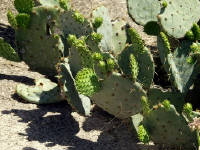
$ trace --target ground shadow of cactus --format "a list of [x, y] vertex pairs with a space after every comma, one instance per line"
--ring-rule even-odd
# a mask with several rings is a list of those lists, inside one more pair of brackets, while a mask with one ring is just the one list
[[8, 80], [12, 80], [16, 82], [23, 83], [27, 85], [34, 85], [34, 79], [24, 76], [13, 75], [9, 75], [3, 74], [0, 73], [0, 80], [6, 80], [4, 79]]
[[15, 48], [15, 41], [14, 43], [15, 39], [15, 30], [9, 26], [4, 24], [0, 23], [0, 37], [1, 37], [7, 42], [14, 48]]
[[105, 113], [100, 109], [94, 111], [92, 116], [87, 119], [83, 126], [86, 131], [97, 130], [102, 130], [103, 132], [99, 137], [97, 142], [94, 142], [77, 137], [76, 135], [79, 131], [79, 125], [77, 121], [73, 117], [71, 114], [72, 111], [70, 106], [65, 102], [61, 102], [63, 103], [48, 105], [41, 105], [43, 106], [38, 105], [38, 109], [32, 110], [21, 110], [13, 109], [10, 111], [2, 111], [3, 114], [8, 114], [13, 113], [17, 116], [21, 118], [19, 121], [20, 122], [28, 123], [28, 127], [26, 130], [26, 134], [19, 134], [27, 137], [28, 141], [37, 141], [46, 144], [46, 147], [52, 147], [56, 145], [68, 146], [67, 150], [103, 150], [101, 149], [108, 150], [127, 150], [127, 148], [133, 150], [138, 150], [137, 146], [135, 143], [135, 139], [132, 134], [128, 131], [126, 127], [117, 120], [109, 122], [112, 120], [112, 117]]
[[26, 130], [26, 134], [22, 134], [18, 133], [22, 136], [26, 136], [29, 142], [30, 141], [37, 141], [41, 143], [45, 143], [47, 148], [48, 147], [52, 147], [56, 145], [70, 146], [75, 149], [87, 147], [90, 145], [95, 145], [95, 143], [82, 139], [79, 138], [75, 136], [79, 131], [79, 125], [71, 115], [71, 109], [68, 104], [64, 103], [59, 103], [61, 104], [46, 105], [42, 106], [38, 106], [38, 109], [32, 110], [20, 110], [14, 109], [10, 111], [4, 111], [1, 113], [6, 114], [14, 113], [17, 116], [21, 118], [19, 122], [29, 123], [27, 128]]

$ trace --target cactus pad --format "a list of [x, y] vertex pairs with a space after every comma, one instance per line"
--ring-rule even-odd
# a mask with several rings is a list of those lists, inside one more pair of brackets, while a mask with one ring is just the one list
[[18, 27], [26, 29], [24, 28], [28, 28], [28, 27], [30, 23], [30, 15], [25, 13], [19, 13], [16, 17], [17, 25]]
[[19, 13], [30, 13], [32, 10], [34, 6], [35, 5], [33, 0], [15, 0], [14, 3], [15, 8], [16, 8]]
[[93, 70], [89, 68], [84, 68], [78, 72], [75, 78], [75, 84], [78, 91], [80, 93], [87, 96], [91, 96], [95, 93], [99, 91], [101, 86], [99, 80], [98, 82], [98, 78]]
[[29, 65], [30, 69], [37, 71], [43, 74], [46, 74], [50, 76], [56, 74], [56, 70], [55, 66], [63, 55], [64, 51], [64, 46], [60, 37], [56, 34], [57, 22], [55, 22], [59, 19], [60, 13], [59, 9], [43, 7], [35, 7], [30, 15], [31, 15], [31, 21], [28, 29], [21, 29], [19, 28], [16, 32], [16, 41], [22, 55], [23, 60]]
[[168, 90], [164, 90], [160, 88], [150, 88], [148, 91], [147, 95], [148, 95], [149, 102], [151, 106], [155, 105], [161, 102], [166, 99], [170, 101], [170, 103], [174, 105], [179, 113], [180, 111], [181, 113], [184, 103], [184, 98], [182, 94], [177, 92], [173, 92]]
[[68, 11], [62, 11], [60, 18], [60, 22], [61, 28], [64, 34], [64, 38], [65, 37], [67, 38], [69, 34], [76, 35], [77, 38], [80, 38], [82, 36], [86, 35], [86, 36], [92, 33], [92, 29], [89, 22], [80, 14], [77, 12], [70, 10]]
[[146, 95], [145, 91], [142, 88], [139, 83], [135, 82], [134, 84], [130, 82], [131, 81], [127, 79], [116, 73], [114, 73], [108, 77], [104, 80], [102, 84], [102, 88], [100, 91], [93, 95], [92, 100], [100, 107], [109, 113], [113, 115], [118, 118], [123, 119], [127, 118], [140, 112], [141, 110], [141, 103], [140, 101], [141, 97]]
[[119, 55], [118, 59], [118, 63], [123, 72], [127, 75], [131, 77], [132, 77], [132, 74], [130, 64], [130, 59], [129, 59], [131, 54], [133, 54], [135, 57], [138, 64], [139, 70], [137, 80], [140, 83], [145, 87], [149, 88], [153, 80], [154, 74], [154, 64], [152, 56], [150, 52], [146, 47], [142, 50], [144, 52], [140, 53], [140, 50], [137, 49], [132, 46], [127, 46], [124, 51]]
[[190, 30], [194, 23], [198, 22], [200, 18], [199, 14], [200, 4], [199, 0], [189, 0], [191, 1], [185, 0], [177, 0], [171, 1], [173, 0], [167, 0], [168, 4], [168, 5], [163, 13], [158, 16], [160, 21], [161, 25], [166, 32], [170, 35], [176, 38], [180, 38], [184, 37], [187, 31]]
[[17, 21], [14, 14], [9, 10], [7, 14], [8, 21], [12, 28], [16, 29], [17, 27]]
[[46, 104], [60, 102], [63, 100], [60, 95], [60, 90], [56, 83], [51, 82], [49, 79], [45, 79], [45, 78], [43, 79], [39, 79], [35, 81], [35, 84], [37, 84], [33, 87], [22, 84], [17, 85], [16, 91], [18, 95], [24, 99], [26, 101], [31, 103], [40, 104]]
[[109, 13], [107, 9], [103, 6], [99, 7], [93, 11], [92, 16], [95, 21], [95, 18], [103, 18], [103, 22], [101, 26], [98, 28], [97, 29], [97, 33], [99, 33], [103, 35], [103, 37], [99, 45], [104, 52], [112, 52], [116, 55], [118, 54], [125, 48], [126, 44], [127, 37], [126, 34], [126, 30], [125, 26], [126, 24], [123, 20], [119, 20], [111, 21], [111, 18], [109, 17]]
[[155, 144], [159, 144], [172, 149], [172, 148], [176, 148], [184, 147], [184, 149], [193, 149], [197, 146], [197, 142], [196, 131], [191, 131], [184, 117], [177, 112], [173, 105], [170, 105], [169, 109], [167, 109], [161, 104], [153, 107], [155, 108], [147, 114], [144, 118], [143, 122], [142, 122], [145, 128], [149, 134], [151, 139]]
[[90, 115], [91, 106], [91, 102], [89, 98], [88, 97], [78, 93], [78, 92], [75, 85], [75, 81], [70, 70], [70, 67], [68, 63], [68, 59], [65, 59], [65, 62], [60, 64], [58, 67], [59, 84], [61, 88], [61, 94], [66, 100], [67, 98], [68, 103], [76, 110], [80, 113], [87, 116]]
[[182, 42], [179, 47], [178, 46], [174, 52], [171, 52], [170, 49], [170, 44], [168, 40], [167, 41], [167, 36], [163, 36], [164, 34], [163, 32], [160, 37], [159, 35], [158, 38], [158, 48], [160, 55], [161, 61], [163, 64], [166, 71], [170, 76], [170, 79], [171, 81], [180, 92], [183, 93], [187, 92], [192, 84], [193, 84], [193, 80], [195, 79], [198, 72], [195, 67], [195, 64], [189, 64], [187, 61], [188, 56], [190, 52], [190, 48], [191, 42]]
[[152, 21], [157, 21], [157, 15], [160, 13], [161, 9], [161, 1], [159, 0], [128, 0], [128, 7], [129, 13], [134, 20], [138, 23], [142, 25], [144, 25], [149, 22]]
[[3, 38], [0, 38], [0, 57], [2, 57], [9, 60], [18, 62], [19, 60], [20, 62], [20, 59], [18, 55], [15, 51], [10, 45], [11, 44], [7, 44], [9, 43], [5, 42]]

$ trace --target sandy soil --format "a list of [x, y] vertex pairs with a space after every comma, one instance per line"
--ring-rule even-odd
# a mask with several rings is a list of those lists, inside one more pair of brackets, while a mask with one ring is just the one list
[[[11, 62], [4, 59], [0, 58], [0, 149], [3, 150], [131, 150], [148, 149], [138, 144], [135, 135], [130, 130], [127, 124], [122, 123], [105, 112], [98, 108], [94, 109], [91, 116], [86, 118], [72, 111], [66, 102], [50, 105], [37, 105], [25, 103], [24, 101], [15, 94], [15, 88], [18, 83], [22, 83], [32, 85], [35, 78], [43, 77], [39, 73], [30, 71], [27, 65], [23, 62], [19, 63]], [[144, 34], [141, 27], [133, 23], [127, 14], [126, 5], [126, 0], [83, 0], [85, 1], [77, 0], [72, 0], [72, 6], [80, 11], [87, 17], [90, 11], [100, 5], [103, 5], [109, 8], [113, 19], [118, 17], [123, 18], [130, 22], [141, 34], [146, 43], [150, 47], [155, 47], [155, 39]], [[0, 36], [12, 41], [13, 37], [13, 30], [7, 27], [8, 23], [6, 17], [6, 13], [8, 9], [15, 11], [13, 7], [13, 0], [0, 0]]]

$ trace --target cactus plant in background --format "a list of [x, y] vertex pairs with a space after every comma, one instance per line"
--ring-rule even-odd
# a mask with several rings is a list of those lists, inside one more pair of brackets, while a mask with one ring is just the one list
[[198, 118], [200, 114], [192, 110], [192, 105], [188, 103], [184, 104], [186, 100], [187, 92], [191, 90], [195, 80], [200, 72], [199, 68], [200, 58], [200, 47], [198, 42], [200, 39], [200, 28], [197, 23], [200, 18], [197, 11], [200, 6], [199, 0], [186, 1], [154, 0], [155, 1], [139, 0], [128, 0], [128, 5], [129, 13], [136, 22], [144, 26], [144, 31], [149, 34], [158, 36], [158, 40], [157, 44], [161, 62], [164, 69], [171, 83], [167, 89], [162, 89], [162, 84], [157, 86], [154, 83], [155, 66], [152, 54], [136, 30], [127, 25], [124, 20], [111, 20], [108, 11], [105, 7], [99, 7], [92, 12], [90, 19], [86, 19], [79, 13], [71, 9], [68, 0], [15, 0], [15, 6], [18, 11], [16, 17], [10, 10], [7, 15], [10, 24], [16, 31], [16, 43], [19, 51], [19, 56], [15, 53], [11, 46], [2, 39], [0, 39], [0, 56], [10, 60], [18, 61], [20, 57], [29, 65], [30, 69], [37, 71], [48, 76], [56, 76], [57, 82], [55, 83], [47, 79], [37, 79], [32, 87], [19, 84], [16, 89], [17, 94], [30, 103], [43, 104], [59, 102], [65, 100], [77, 111], [86, 116], [90, 115], [92, 102], [117, 118], [124, 119], [131, 117], [132, 124], [138, 134], [139, 139], [144, 143], [148, 143], [151, 140], [156, 144], [172, 148], [182, 147], [190, 149], [194, 149], [199, 144]]
[[191, 105], [184, 105], [184, 102], [189, 90], [191, 91], [195, 80], [197, 80], [200, 72], [199, 67], [199, 43], [198, 43], [200, 32], [198, 22], [200, 18], [198, 11], [200, 7], [200, 3], [198, 0], [188, 1], [173, 1], [169, 0], [153, 1], [150, 5], [148, 0], [141, 1], [135, 0], [128, 0], [128, 7], [130, 16], [138, 23], [144, 26], [144, 30], [148, 35], [157, 35], [157, 45], [161, 63], [165, 71], [168, 76], [167, 80], [171, 81], [170, 89], [165, 90], [160, 87], [159, 88], [155, 87], [148, 89], [147, 94], [148, 104], [143, 102], [143, 113], [132, 116], [132, 124], [138, 134], [139, 138], [142, 142], [147, 143], [147, 139], [152, 140], [155, 144], [162, 145], [171, 149], [172, 148], [197, 149], [199, 144], [199, 130], [192, 131], [189, 126], [195, 117], [199, 117], [197, 112], [193, 112], [190, 108], [191, 114], [187, 115], [188, 111], [184, 110]]
[[[95, 104], [116, 117], [122, 119], [127, 118], [141, 111], [141, 107], [140, 98], [147, 95], [145, 90], [149, 88], [152, 82], [154, 73], [154, 65], [152, 57], [148, 49], [145, 47], [143, 42], [140, 37], [134, 29], [126, 29], [126, 23], [122, 24], [122, 21], [116, 21], [112, 24], [105, 12], [107, 12], [106, 7], [101, 7], [96, 9], [93, 14], [97, 13], [98, 15], [94, 15], [95, 18], [103, 18], [103, 24], [97, 29], [97, 33], [93, 32], [92, 34], [87, 37], [80, 37], [79, 39], [73, 35], [68, 36], [68, 40], [72, 47], [73, 52], [77, 51], [76, 58], [73, 53], [73, 55], [69, 55], [69, 61], [74, 62], [79, 58], [79, 68], [83, 67], [84, 69], [76, 73], [75, 82], [77, 86], [77, 89], [80, 94], [85, 94], [91, 97], [91, 98]], [[107, 38], [103, 27], [105, 23], [104, 20], [105, 17], [107, 17], [106, 23], [109, 22], [112, 28], [112, 42], [110, 43], [106, 40]], [[122, 37], [125, 42], [123, 48], [118, 45], [121, 41]], [[83, 78], [83, 74], [82, 74], [84, 70], [90, 70], [87, 75]], [[125, 41], [130, 37], [126, 36], [128, 35], [132, 38], [131, 43]], [[143, 63], [139, 60], [142, 58], [145, 58], [147, 62]], [[93, 49], [94, 45], [91, 45], [92, 42], [97, 45]], [[114, 49], [109, 49], [108, 46], [112, 46]], [[100, 33], [102, 35], [102, 39], [96, 37], [100, 37]], [[119, 31], [125, 32], [122, 35]], [[90, 76], [91, 72], [94, 75]], [[114, 27], [119, 24], [120, 26]], [[144, 74], [147, 75], [145, 78]], [[103, 13], [99, 13], [102, 11]]]
[[[176, 109], [173, 105], [172, 106], [168, 100], [164, 100], [163, 102], [157, 104], [152, 107], [150, 107], [148, 112], [143, 111], [145, 112], [144, 115], [144, 119], [142, 123], [150, 138], [155, 143], [161, 145], [165, 145], [165, 147], [176, 148], [176, 149], [182, 147], [185, 149], [194, 149], [198, 147], [198, 139], [196, 131], [192, 131], [188, 124], [191, 122], [188, 122], [184, 115], [180, 114], [176, 111]], [[144, 108], [148, 106], [143, 106]], [[192, 111], [188, 113], [193, 113]], [[185, 109], [187, 109], [186, 106]]]

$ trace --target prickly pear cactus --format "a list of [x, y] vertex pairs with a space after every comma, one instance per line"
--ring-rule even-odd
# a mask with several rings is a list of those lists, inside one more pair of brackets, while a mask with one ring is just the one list
[[132, 43], [132, 45], [126, 47], [118, 57], [118, 63], [123, 72], [124, 73], [129, 76], [133, 75], [132, 74], [131, 68], [130, 65], [130, 55], [132, 54], [135, 56], [136, 60], [138, 63], [139, 72], [138, 73], [137, 81], [142, 84], [145, 88], [149, 88], [151, 85], [153, 80], [155, 68], [152, 55], [148, 48], [145, 47], [143, 42], [141, 38], [138, 33], [134, 29], [130, 28], [128, 31], [129, 36], [130, 35]]
[[42, 78], [43, 79], [39, 79], [35, 80], [35, 86], [33, 86], [33, 87], [22, 84], [17, 85], [16, 92], [16, 93], [26, 101], [31, 103], [40, 104], [47, 104], [60, 102], [64, 100], [61, 96], [60, 93], [60, 89], [57, 84], [53, 82], [48, 79]]
[[93, 70], [94, 69], [88, 68], [84, 68], [78, 72], [75, 78], [75, 84], [78, 91], [82, 94], [88, 96], [92, 96], [92, 95], [100, 90], [101, 86], [100, 81], [99, 83], [98, 78], [97, 76]]
[[191, 50], [190, 49], [191, 42], [185, 41], [183, 41], [179, 47], [178, 46], [174, 52], [170, 52], [172, 51], [171, 48], [168, 38], [162, 31], [160, 34], [160, 36], [158, 36], [158, 48], [160, 55], [161, 61], [163, 64], [166, 71], [169, 75], [171, 81], [178, 90], [182, 93], [186, 93], [189, 89], [197, 75], [199, 71], [198, 72], [198, 68], [195, 67], [195, 62], [194, 64], [188, 63], [188, 61], [187, 60]]
[[198, 139], [196, 132], [197, 131], [192, 131], [189, 126], [188, 123], [182, 115], [178, 113], [173, 105], [170, 105], [169, 101], [166, 100], [161, 103], [157, 105], [154, 105], [152, 109], [147, 113], [146, 114], [142, 123], [144, 127], [147, 131], [149, 135], [151, 140], [156, 144], [171, 148], [177, 148], [184, 147], [184, 149], [195, 149], [195, 147], [198, 147], [198, 143], [197, 139]]
[[86, 36], [92, 33], [92, 29], [90, 23], [87, 19], [85, 19], [83, 15], [76, 11], [70, 10], [68, 10], [61, 14], [60, 18], [60, 22], [61, 28], [63, 31], [64, 37], [67, 38], [69, 34], [76, 35], [78, 38], [82, 36], [86, 35]]
[[152, 106], [162, 102], [162, 101], [166, 99], [170, 101], [171, 104], [173, 104], [178, 112], [181, 112], [185, 101], [184, 102], [184, 98], [183, 94], [180, 93], [175, 91], [165, 90], [161, 88], [157, 87], [154, 87], [149, 89], [147, 94], [149, 101], [150, 106]]
[[102, 84], [102, 88], [100, 91], [93, 95], [91, 99], [100, 107], [109, 113], [113, 115], [118, 118], [123, 119], [127, 118], [141, 111], [141, 103], [140, 101], [141, 97], [146, 95], [146, 93], [142, 88], [142, 87], [139, 83], [135, 82], [136, 83], [131, 83], [130, 80], [123, 77], [120, 74], [114, 73], [108, 77], [104, 80]]
[[142, 25], [144, 25], [149, 22], [153, 21], [157, 22], [157, 15], [161, 12], [161, 8], [164, 7], [160, 4], [162, 4], [162, 1], [158, 0], [128, 0], [128, 7], [129, 13], [134, 20], [138, 23]]
[[101, 6], [94, 10], [92, 14], [92, 21], [95, 22], [95, 19], [98, 18], [102, 18], [103, 22], [101, 26], [97, 28], [97, 33], [99, 33], [103, 35], [103, 37], [99, 45], [101, 48], [103, 52], [110, 52], [116, 55], [118, 54], [125, 48], [127, 39], [126, 30], [126, 24], [123, 20], [119, 20], [111, 21], [111, 18], [109, 17], [109, 13], [107, 9], [105, 7]]
[[0, 57], [2, 57], [8, 60], [15, 61], [17, 62], [21, 60], [20, 59], [18, 55], [15, 51], [10, 45], [11, 44], [7, 44], [9, 43], [5, 42], [3, 38], [0, 38]]
[[198, 11], [200, 8], [200, 4], [199, 0], [189, 0], [191, 1], [185, 0], [177, 0], [173, 1], [169, 0], [165, 0], [168, 4], [163, 13], [161, 13], [158, 17], [161, 25], [165, 32], [169, 33], [167, 34], [176, 38], [180, 38], [184, 37], [187, 31], [190, 30], [194, 23], [198, 22], [200, 18], [199, 11]]
[[60, 14], [60, 10], [58, 9], [53, 8], [49, 8], [41, 6], [42, 7], [35, 7], [31, 13], [31, 22], [28, 28], [26, 29], [22, 28], [18, 28], [16, 31], [16, 42], [19, 49], [22, 54], [22, 58], [29, 66], [32, 70], [35, 70], [40, 72], [40, 73], [52, 76], [56, 74], [56, 70], [55, 65], [59, 62], [60, 58], [64, 55], [64, 46], [60, 36], [56, 33], [55, 29], [56, 30], [57, 21], [59, 18]]
[[81, 114], [85, 115], [86, 116], [90, 115], [91, 106], [91, 102], [89, 98], [86, 96], [78, 92], [76, 88], [76, 83], [74, 78], [72, 75], [71, 70], [70, 72], [70, 67], [68, 63], [69, 60], [66, 58], [63, 63], [58, 64], [57, 68], [58, 74], [58, 83], [61, 89], [61, 94], [64, 99], [67, 99], [68, 103], [76, 110]]

